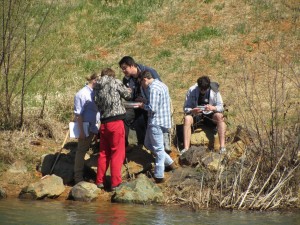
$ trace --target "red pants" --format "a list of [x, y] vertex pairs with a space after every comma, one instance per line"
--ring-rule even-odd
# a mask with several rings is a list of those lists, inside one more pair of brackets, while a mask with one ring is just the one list
[[111, 186], [114, 187], [118, 186], [122, 181], [121, 171], [122, 167], [125, 157], [125, 135], [124, 124], [123, 120], [118, 120], [102, 124], [101, 123], [100, 130], [100, 151], [98, 161], [97, 175], [96, 184], [105, 183], [105, 178], [106, 172], [110, 164], [111, 182]]

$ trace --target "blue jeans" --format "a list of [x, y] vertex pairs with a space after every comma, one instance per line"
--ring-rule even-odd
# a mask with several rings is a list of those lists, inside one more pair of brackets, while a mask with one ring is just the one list
[[165, 166], [169, 166], [170, 165], [174, 162], [170, 156], [165, 152], [164, 145], [164, 137], [163, 133], [166, 133], [167, 129], [160, 126], [152, 125], [148, 125], [147, 128], [144, 144], [146, 148], [153, 152], [155, 156], [155, 163], [154, 174], [155, 178], [163, 178], [164, 174]]

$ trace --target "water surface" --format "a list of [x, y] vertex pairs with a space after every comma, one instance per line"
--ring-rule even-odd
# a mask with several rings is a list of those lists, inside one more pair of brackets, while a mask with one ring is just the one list
[[249, 212], [237, 211], [215, 210], [203, 210], [196, 212], [180, 207], [168, 207], [149, 205], [151, 206], [125, 204], [105, 203], [94, 202], [88, 203], [69, 201], [64, 202], [52, 200], [33, 201], [29, 200], [9, 199], [0, 200], [0, 224], [5, 225], [12, 224], [16, 225], [23, 224], [34, 225], [87, 224], [91, 225], [98, 224], [108, 224], [115, 225], [119, 224], [142, 225], [160, 225], [170, 224], [174, 225], [178, 224], [183, 225], [195, 224], [202, 225], [250, 225], [254, 224], [265, 225], [300, 225], [300, 210], [288, 212]]

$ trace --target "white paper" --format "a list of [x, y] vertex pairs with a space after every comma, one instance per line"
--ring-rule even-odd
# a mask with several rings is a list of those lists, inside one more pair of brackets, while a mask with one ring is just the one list
[[[80, 134], [80, 130], [77, 122], [70, 122], [69, 125], [70, 134], [70, 138], [78, 138]], [[84, 132], [87, 138], [89, 135], [89, 123], [87, 122], [83, 122], [83, 126]]]

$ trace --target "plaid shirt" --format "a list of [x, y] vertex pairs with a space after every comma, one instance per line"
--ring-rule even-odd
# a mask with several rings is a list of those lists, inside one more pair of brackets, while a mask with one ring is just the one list
[[149, 86], [149, 99], [147, 103], [146, 105], [145, 103], [144, 109], [148, 111], [148, 124], [151, 125], [157, 125], [166, 128], [171, 128], [171, 123], [170, 104], [170, 100], [168, 88], [165, 84], [160, 81], [156, 79], [154, 79], [152, 83]]

